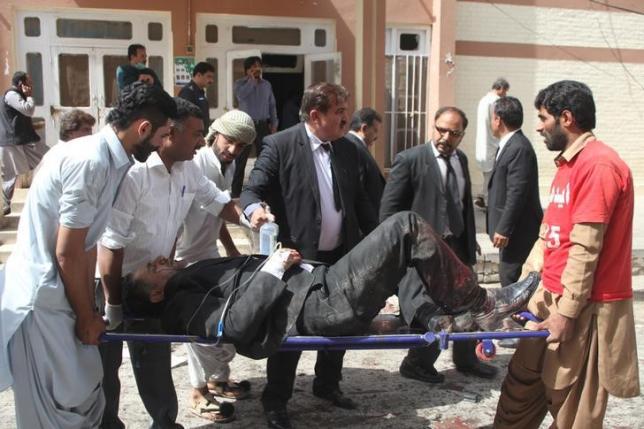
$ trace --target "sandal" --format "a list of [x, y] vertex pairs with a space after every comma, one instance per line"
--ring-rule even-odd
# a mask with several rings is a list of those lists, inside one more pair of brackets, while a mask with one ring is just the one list
[[234, 382], [230, 381], [226, 382], [219, 382], [209, 381], [207, 385], [210, 393], [215, 396], [228, 399], [241, 400], [250, 397], [251, 383], [245, 380], [240, 382]]
[[197, 399], [193, 399], [190, 411], [194, 414], [200, 417], [215, 423], [226, 423], [235, 419], [235, 410], [233, 404], [226, 402], [218, 402], [214, 396], [210, 394], [207, 394], [202, 397]]

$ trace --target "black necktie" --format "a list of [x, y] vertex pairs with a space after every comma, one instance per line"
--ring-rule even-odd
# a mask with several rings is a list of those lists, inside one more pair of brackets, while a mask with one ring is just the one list
[[339, 189], [336, 178], [333, 163], [333, 149], [331, 143], [322, 143], [321, 145], [324, 150], [329, 154], [330, 160], [331, 171], [332, 179], [332, 185], [333, 195], [335, 206], [336, 211], [340, 211], [342, 206], [341, 205], [340, 194]]
[[451, 232], [455, 237], [459, 237], [464, 232], [463, 209], [458, 186], [456, 175], [453, 167], [448, 157], [441, 156], [441, 159], [444, 161], [447, 168], [445, 182], [445, 188], [447, 203], [447, 214], [448, 218], [446, 224], [448, 224]]

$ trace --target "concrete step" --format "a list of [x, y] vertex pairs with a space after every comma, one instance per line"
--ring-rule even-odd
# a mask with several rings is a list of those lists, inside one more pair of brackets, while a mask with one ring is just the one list
[[4, 229], [0, 230], [0, 245], [9, 244], [11, 244], [15, 243], [17, 233], [17, 229]]
[[0, 264], [4, 264], [6, 262], [10, 255], [13, 251], [15, 247], [15, 244], [11, 243], [13, 244], [6, 244], [0, 245]]
[[18, 226], [20, 218], [20, 213], [16, 213], [12, 212], [12, 213], [8, 215], [3, 217], [0, 221], [0, 230], [5, 231], [17, 231]]

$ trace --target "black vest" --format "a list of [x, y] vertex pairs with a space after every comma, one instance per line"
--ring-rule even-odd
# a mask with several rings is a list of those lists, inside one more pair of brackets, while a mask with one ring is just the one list
[[14, 86], [6, 91], [0, 104], [0, 146], [21, 145], [37, 142], [40, 138], [34, 129], [32, 122], [32, 118], [21, 113], [6, 103], [5, 98], [7, 93], [13, 91], [19, 94], [24, 100], [25, 98]]

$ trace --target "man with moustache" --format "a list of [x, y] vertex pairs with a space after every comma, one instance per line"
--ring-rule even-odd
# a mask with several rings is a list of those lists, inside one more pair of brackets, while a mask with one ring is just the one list
[[[467, 158], [463, 152], [457, 149], [465, 133], [468, 121], [463, 111], [455, 107], [449, 106], [438, 109], [434, 118], [434, 128], [431, 141], [399, 153], [394, 161], [381, 201], [380, 216], [381, 222], [398, 211], [412, 210], [421, 215], [441, 236], [463, 263], [471, 267], [476, 263], [477, 248], [470, 180]], [[405, 377], [431, 383], [438, 383], [444, 381], [444, 376], [436, 371], [434, 364], [440, 353], [438, 344], [423, 348], [410, 349], [400, 368], [400, 373]], [[432, 314], [440, 310], [421, 289], [422, 282], [411, 272], [402, 282], [416, 284], [416, 289], [409, 286], [401, 288], [400, 305], [412, 307], [405, 309], [404, 314], [413, 315], [407, 322], [414, 326], [425, 327], [423, 322], [427, 314]], [[455, 343], [453, 350], [453, 360], [459, 372], [486, 378], [493, 378], [497, 372], [496, 367], [479, 362], [475, 354], [475, 340]]]
[[178, 95], [180, 97], [196, 105], [201, 109], [204, 123], [204, 132], [207, 131], [210, 125], [210, 106], [205, 92], [206, 88], [214, 83], [215, 73], [215, 69], [213, 65], [207, 62], [200, 62], [194, 66], [191, 81], [182, 88]]
[[[215, 120], [209, 129], [205, 147], [200, 148], [195, 156], [195, 163], [202, 174], [222, 191], [230, 191], [235, 167], [235, 159], [247, 145], [251, 145], [255, 137], [255, 127], [250, 116], [239, 110], [231, 110]], [[211, 345], [210, 344], [186, 344], [189, 377], [193, 390], [193, 398], [207, 398], [209, 393], [229, 399], [243, 399], [249, 396], [248, 382], [235, 383], [230, 381], [230, 364], [236, 353], [234, 345], [230, 344]], [[217, 242], [218, 238], [224, 247], [228, 257], [240, 256], [224, 222], [220, 217], [208, 212], [197, 201], [193, 201], [183, 223], [181, 234], [177, 241], [175, 259], [181, 263], [191, 265], [200, 260], [220, 257]]]
[[[362, 232], [366, 235], [378, 224], [370, 203], [359, 181], [358, 156], [355, 146], [343, 138], [348, 123], [347, 106], [348, 93], [342, 86], [329, 83], [317, 83], [305, 89], [301, 109], [304, 122], [263, 139], [264, 148], [252, 171], [247, 185], [241, 195], [241, 204], [253, 227], [258, 227], [269, 218], [262, 203], [268, 203], [279, 227], [278, 241], [284, 246], [295, 249], [305, 258], [331, 264], [336, 262], [359, 242]], [[267, 385], [261, 397], [270, 428], [291, 428], [285, 404], [291, 397], [300, 352], [283, 352], [269, 357], [267, 364]], [[354, 409], [355, 403], [343, 394], [339, 387], [344, 351], [319, 351], [313, 390], [314, 395], [328, 400], [336, 406]]]
[[[237, 80], [234, 85], [234, 93], [240, 109], [250, 115], [254, 122], [256, 130], [256, 137], [254, 143], [257, 158], [262, 150], [262, 141], [265, 136], [277, 132], [278, 120], [276, 109], [276, 102], [270, 82], [262, 78], [262, 61], [260, 57], [254, 56], [245, 59], [244, 64], [245, 76]], [[233, 181], [232, 190], [233, 197], [238, 197], [242, 189], [246, 163], [251, 147], [249, 147], [237, 157], [237, 170]]]
[[110, 217], [110, 208], [121, 180], [132, 164], [132, 156], [143, 162], [160, 143], [158, 130], [167, 125], [168, 118], [176, 115], [176, 105], [170, 96], [158, 87], [137, 83], [124, 88], [114, 108], [107, 117], [107, 124], [99, 133], [53, 147], [43, 158], [41, 167], [31, 186], [19, 224], [16, 246], [5, 267], [0, 316], [2, 354], [0, 358], [0, 390], [13, 387], [18, 428], [64, 428], [95, 427], [99, 425], [105, 402], [101, 388], [102, 371], [97, 344], [106, 324], [95, 309], [91, 286], [95, 264], [95, 245]]
[[[191, 205], [195, 202], [211, 213], [238, 224], [241, 212], [227, 193], [220, 190], [202, 174], [192, 160], [198, 148], [203, 145], [203, 118], [199, 108], [186, 100], [176, 97], [177, 117], [171, 124], [157, 152], [153, 153], [145, 163], [138, 163], [130, 169], [122, 182], [112, 208], [112, 215], [102, 236], [98, 250], [98, 267], [105, 300], [105, 315], [109, 321], [108, 330], [118, 329], [123, 317], [123, 296], [128, 291], [122, 289], [122, 278], [141, 264], [159, 255], [171, 258], [179, 230]], [[170, 367], [171, 357], [170, 343], [156, 344], [138, 342], [127, 342], [139, 393], [146, 409], [151, 416], [153, 428], [179, 427], [175, 422], [179, 410]], [[101, 425], [105, 428], [122, 428], [123, 424], [118, 417], [120, 386], [118, 376], [122, 353], [122, 343], [114, 342], [100, 345], [105, 375], [103, 385], [107, 404]], [[158, 321], [147, 320], [126, 323], [128, 327], [145, 332], [159, 331]], [[221, 420], [230, 416], [223, 416], [212, 410], [198, 415], [213, 420]]]
[[634, 198], [631, 171], [614, 150], [595, 137], [592, 131], [595, 126], [595, 105], [592, 92], [584, 83], [573, 81], [559, 81], [541, 90], [535, 100], [539, 121], [537, 130], [544, 138], [547, 149], [558, 152], [556, 159], [557, 171], [551, 187], [549, 204], [545, 213], [538, 238], [523, 269], [542, 271], [541, 283], [528, 304], [528, 310], [542, 320], [534, 329], [548, 329], [551, 335], [546, 339], [521, 340], [511, 361], [502, 388], [494, 424], [494, 428], [538, 428], [548, 410], [552, 415], [554, 428], [602, 428], [609, 393], [618, 397], [634, 397], [640, 395], [639, 377], [632, 298], [631, 269], [632, 225]]

